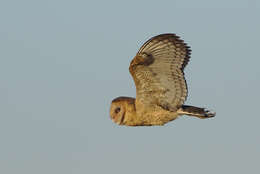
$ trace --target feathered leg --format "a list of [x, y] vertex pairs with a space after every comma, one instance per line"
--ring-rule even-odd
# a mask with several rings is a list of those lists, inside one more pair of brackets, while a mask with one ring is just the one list
[[195, 106], [182, 105], [182, 106], [178, 111], [177, 110], [178, 114], [183, 115], [194, 116], [202, 119], [214, 117], [217, 114], [214, 112], [210, 112], [212, 111], [207, 110], [204, 108], [195, 107]]

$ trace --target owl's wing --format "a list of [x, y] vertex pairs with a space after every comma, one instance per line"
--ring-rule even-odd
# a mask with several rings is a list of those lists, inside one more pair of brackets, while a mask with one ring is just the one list
[[140, 49], [135, 57], [131, 62], [129, 70], [135, 82], [136, 88], [136, 97], [137, 101], [143, 104], [148, 105], [158, 105], [164, 108], [173, 111], [175, 111], [183, 104], [186, 99], [187, 95], [187, 87], [183, 71], [189, 60], [191, 51], [187, 45], [174, 34], [163, 34], [154, 37], [147, 41]]

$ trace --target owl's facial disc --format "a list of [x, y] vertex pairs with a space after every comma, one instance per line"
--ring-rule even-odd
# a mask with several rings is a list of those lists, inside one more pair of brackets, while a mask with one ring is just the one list
[[110, 110], [110, 116], [114, 123], [115, 122], [117, 124], [121, 125], [123, 123], [125, 114], [124, 109], [122, 106], [112, 103]]

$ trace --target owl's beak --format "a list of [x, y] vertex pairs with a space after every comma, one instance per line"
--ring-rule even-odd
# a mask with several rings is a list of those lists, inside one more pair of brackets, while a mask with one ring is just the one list
[[124, 118], [124, 114], [121, 118], [116, 118], [118, 119], [111, 117], [110, 117], [114, 123], [118, 124], [119, 125], [123, 125]]

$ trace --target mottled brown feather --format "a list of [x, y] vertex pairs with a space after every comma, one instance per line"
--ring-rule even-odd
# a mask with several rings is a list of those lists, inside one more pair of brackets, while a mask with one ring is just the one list
[[190, 56], [190, 50], [188, 46], [174, 34], [163, 34], [154, 37], [144, 43], [133, 60], [131, 61], [129, 69], [132, 76], [135, 82], [136, 88], [136, 107], [138, 108], [138, 103], [147, 106], [153, 106], [155, 105], [171, 111], [175, 111], [181, 107], [186, 99], [187, 95], [187, 87], [183, 71], [189, 60]]

